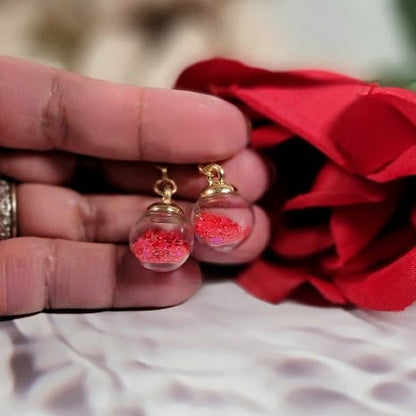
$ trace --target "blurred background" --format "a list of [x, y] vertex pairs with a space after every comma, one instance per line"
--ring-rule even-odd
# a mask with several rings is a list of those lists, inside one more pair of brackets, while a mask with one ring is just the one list
[[136, 84], [158, 86], [171, 86], [179, 72], [187, 65], [197, 60], [217, 56], [236, 58], [251, 64], [280, 69], [289, 68], [319, 67], [343, 72], [370, 80], [379, 80], [386, 84], [404, 85], [416, 76], [416, 0], [164, 0], [0, 0], [0, 54], [21, 57], [58, 67], [62, 67], [95, 77]]

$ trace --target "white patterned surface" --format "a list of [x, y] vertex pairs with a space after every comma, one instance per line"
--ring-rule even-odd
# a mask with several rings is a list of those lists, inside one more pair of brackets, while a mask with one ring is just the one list
[[0, 364], [0, 415], [96, 415], [243, 416], [265, 415], [306, 416], [385, 416], [414, 415], [416, 406], [416, 358], [414, 354], [416, 339], [416, 307], [401, 313], [376, 313], [335, 308], [318, 308], [287, 302], [276, 306], [264, 303], [252, 297], [230, 282], [206, 284], [191, 301], [177, 307], [160, 310], [105, 312], [86, 314], [43, 314], [0, 322], [1, 359]]

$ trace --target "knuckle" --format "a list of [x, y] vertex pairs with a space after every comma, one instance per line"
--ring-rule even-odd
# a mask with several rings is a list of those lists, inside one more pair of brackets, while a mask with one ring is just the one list
[[56, 240], [41, 239], [33, 237], [21, 237], [23, 238], [13, 239], [2, 242], [1, 246], [0, 267], [0, 315], [8, 316], [32, 313], [41, 311], [45, 308], [52, 308], [55, 296], [55, 291], [57, 263], [57, 249], [53, 242]]
[[140, 88], [138, 92], [138, 111], [136, 121], [136, 128], [137, 154], [136, 156], [137, 160], [144, 160], [146, 153], [144, 136], [143, 132], [144, 114], [144, 109], [146, 98], [146, 88]]
[[98, 223], [100, 214], [98, 209], [88, 196], [81, 196], [78, 200], [77, 209], [78, 222], [80, 231], [79, 234], [81, 241], [92, 242], [97, 240], [98, 228]]
[[58, 267], [59, 251], [59, 245], [57, 239], [49, 239], [47, 243], [48, 244], [47, 249], [44, 253], [43, 259], [44, 281], [43, 279], [44, 287], [44, 309], [53, 309], [55, 304], [56, 296], [56, 279]]
[[68, 133], [68, 124], [67, 115], [64, 98], [65, 94], [65, 90], [62, 84], [61, 77], [59, 71], [54, 69], [52, 73], [49, 90], [48, 98], [41, 115], [40, 127], [43, 135], [50, 149], [64, 149], [66, 140]]

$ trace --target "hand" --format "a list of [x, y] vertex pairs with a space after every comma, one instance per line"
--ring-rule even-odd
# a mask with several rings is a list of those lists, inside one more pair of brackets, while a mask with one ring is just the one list
[[[15, 59], [3, 57], [0, 62], [0, 172], [18, 181], [17, 198], [19, 237], [0, 242], [0, 316], [31, 313], [43, 310], [72, 308], [91, 309], [170, 306], [186, 300], [198, 289], [202, 275], [196, 260], [219, 263], [243, 263], [254, 259], [265, 248], [269, 229], [266, 216], [260, 208], [255, 207], [256, 225], [249, 239], [232, 253], [222, 254], [203, 249], [196, 250], [192, 259], [179, 269], [169, 273], [153, 273], [142, 268], [130, 253], [127, 244], [128, 232], [131, 225], [155, 199], [149, 196], [158, 173], [152, 161], [176, 164], [168, 173], [178, 183], [177, 203], [189, 208], [206, 182], [197, 172], [196, 163], [223, 160], [228, 180], [236, 185], [244, 196], [252, 201], [258, 199], [268, 186], [267, 169], [259, 156], [247, 148], [248, 136], [246, 124], [242, 114], [232, 105], [216, 98], [190, 92], [136, 87], [105, 82]], [[95, 181], [81, 174], [92, 164]], [[85, 182], [89, 182], [91, 193], [81, 194], [77, 190], [86, 188]]]

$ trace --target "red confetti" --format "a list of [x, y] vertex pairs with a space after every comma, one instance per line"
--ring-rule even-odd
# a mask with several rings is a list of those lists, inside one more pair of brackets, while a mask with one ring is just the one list
[[134, 255], [143, 263], [165, 264], [168, 263], [182, 263], [190, 255], [190, 244], [185, 240], [179, 231], [166, 231], [159, 228], [153, 228], [144, 232], [137, 240], [132, 247]]
[[216, 215], [206, 211], [197, 216], [194, 226], [195, 231], [199, 237], [201, 239], [213, 246], [217, 246], [238, 243], [248, 236], [250, 230], [248, 227], [244, 228], [239, 225], [239, 224], [228, 217], [219, 215]]

